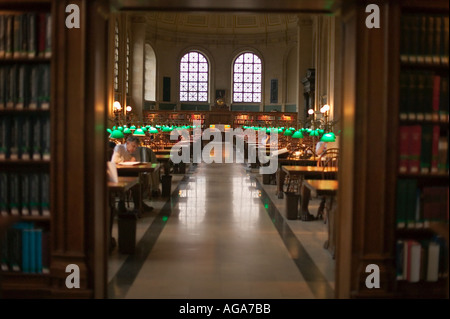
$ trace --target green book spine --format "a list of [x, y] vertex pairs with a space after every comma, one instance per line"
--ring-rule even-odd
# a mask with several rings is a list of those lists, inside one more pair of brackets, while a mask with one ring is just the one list
[[39, 77], [39, 66], [35, 65], [34, 65], [32, 66], [31, 67], [30, 73], [29, 88], [29, 99], [28, 108], [33, 110], [38, 108], [38, 84], [40, 80]]
[[417, 194], [417, 181], [413, 179], [409, 179], [408, 181], [407, 179], [407, 187], [406, 185], [407, 193], [407, 199], [406, 208], [407, 206], [406, 215], [406, 227], [409, 228], [415, 228], [416, 226], [416, 216]]
[[42, 159], [46, 160], [50, 160], [50, 147], [51, 143], [50, 138], [50, 119], [48, 115], [45, 115], [41, 117], [41, 126], [42, 130], [41, 137], [41, 141]]
[[397, 228], [404, 228], [406, 225], [406, 192], [407, 190], [406, 185], [406, 181], [400, 178], [397, 182], [397, 206], [396, 210], [397, 210], [396, 218]]
[[13, 16], [13, 57], [16, 58], [21, 58], [21, 54], [22, 36], [22, 29], [21, 31], [22, 25], [22, 16], [21, 14], [17, 14]]
[[30, 160], [31, 158], [32, 132], [31, 121], [30, 116], [24, 116], [22, 117], [21, 130], [21, 138], [20, 149], [21, 159], [26, 160]]
[[0, 215], [3, 216], [8, 216], [9, 214], [9, 194], [8, 189], [9, 191], [8, 182], [8, 173], [2, 172], [0, 172]]
[[44, 173], [40, 175], [41, 189], [41, 202], [40, 200], [42, 215], [45, 216], [50, 216], [50, 183], [49, 174], [45, 173]]
[[21, 215], [26, 216], [31, 215], [30, 206], [30, 202], [29, 204], [30, 198], [30, 188], [29, 175], [26, 173], [24, 173], [20, 175], [21, 190], [20, 194], [21, 206]]
[[19, 152], [19, 148], [21, 129], [20, 125], [19, 116], [13, 116], [11, 121], [11, 125], [10, 146], [10, 159], [14, 160], [18, 160], [20, 157]]
[[17, 94], [15, 106], [16, 109], [23, 109], [25, 104], [25, 89], [26, 75], [25, 73], [26, 69], [25, 65], [19, 65], [17, 71], [17, 89], [16, 94]]
[[39, 174], [35, 173], [31, 173], [29, 177], [30, 189], [30, 206], [31, 214], [34, 216], [39, 216], [40, 214], [40, 187]]
[[448, 122], [449, 120], [449, 77], [447, 76], [443, 76], [445, 77], [441, 77], [440, 85], [439, 106], [439, 117], [441, 122]]
[[34, 160], [41, 160], [41, 152], [42, 148], [41, 143], [41, 122], [40, 117], [36, 116], [33, 120], [33, 142], [32, 149], [33, 147], [32, 158]]

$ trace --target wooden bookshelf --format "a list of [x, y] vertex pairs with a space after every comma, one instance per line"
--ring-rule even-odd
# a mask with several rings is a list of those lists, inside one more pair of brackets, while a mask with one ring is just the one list
[[[407, 210], [406, 214], [415, 214], [415, 219], [405, 226], [395, 229], [394, 240], [400, 243], [393, 250], [396, 269], [398, 276], [393, 289], [395, 296], [399, 298], [448, 298], [448, 257], [449, 245], [448, 236], [448, 189], [449, 185], [448, 150], [442, 147], [448, 146], [449, 127], [448, 116], [448, 3], [437, 1], [431, 5], [425, 1], [402, 1], [397, 9], [399, 23], [393, 33], [401, 38], [397, 48], [398, 56], [393, 65], [397, 70], [398, 82], [392, 84], [392, 89], [398, 92], [393, 113], [396, 143], [397, 156], [392, 168], [396, 183], [412, 183], [416, 187], [411, 191], [417, 195], [411, 198], [417, 201]], [[428, 245], [436, 240], [440, 242], [440, 250], [439, 277], [437, 281], [429, 281], [426, 274]], [[401, 244], [412, 240], [421, 246], [420, 260], [410, 263], [411, 267], [419, 264], [419, 279], [410, 280], [409, 267], [404, 265], [408, 261], [403, 257], [408, 246]], [[433, 201], [441, 201], [438, 220], [427, 222], [429, 206], [428, 199], [424, 196], [425, 188], [438, 187], [444, 190], [447, 194], [437, 199], [433, 195]], [[414, 139], [414, 133], [409, 133], [409, 158], [410, 164], [409, 171], [400, 171], [400, 166], [405, 162], [405, 150], [402, 135], [413, 127], [420, 132], [419, 140]], [[400, 201], [404, 191], [400, 186], [396, 191], [396, 202]], [[397, 204], [392, 213], [397, 214], [403, 209]], [[447, 153], [442, 164], [438, 152]], [[432, 169], [432, 161], [435, 161], [436, 168]]]
[[[2, 217], [9, 216], [17, 219], [4, 233], [2, 250], [7, 251], [2, 255], [1, 290], [2, 298], [46, 297], [49, 293], [50, 276], [46, 272], [50, 264], [50, 237], [45, 235], [46, 245], [42, 244], [44, 240], [43, 233], [50, 233], [52, 229], [51, 223], [50, 198], [51, 162], [50, 158], [52, 133], [51, 128], [53, 101], [51, 101], [52, 69], [54, 62], [51, 56], [53, 49], [53, 28], [47, 28], [47, 23], [51, 23], [52, 15], [52, 1], [1, 1], [0, 6], [2, 23], [11, 18], [10, 30], [6, 28], [2, 38], [6, 41], [0, 46], [2, 53], [0, 57], [0, 74], [5, 85], [0, 93], [0, 124], [2, 139], [1, 144], [2, 152], [0, 162], [0, 173], [2, 181]], [[29, 254], [25, 253], [23, 231], [18, 234], [20, 241], [14, 234], [17, 225], [29, 223], [34, 230], [27, 241], [29, 247], [33, 247]], [[14, 56], [18, 50], [15, 39], [21, 39], [20, 56]], [[25, 255], [29, 256], [30, 263], [25, 262]], [[29, 36], [32, 26], [34, 31], [34, 36]], [[44, 254], [49, 257], [43, 261]]]

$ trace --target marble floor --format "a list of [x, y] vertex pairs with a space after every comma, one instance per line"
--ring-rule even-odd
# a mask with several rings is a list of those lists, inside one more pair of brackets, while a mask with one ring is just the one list
[[[322, 220], [308, 221], [286, 219], [285, 199], [278, 199], [275, 193], [275, 185], [263, 184], [257, 169], [250, 170], [246, 164], [200, 163], [188, 167], [185, 175], [173, 174], [171, 198], [155, 198], [147, 203], [154, 207], [154, 211], [144, 214], [137, 222], [136, 253], [129, 255], [119, 253], [117, 248], [110, 254], [108, 274], [109, 279], [108, 298], [113, 299], [334, 299], [334, 276], [335, 262], [329, 252], [322, 247], [327, 237], [326, 226]], [[310, 204], [310, 213], [316, 214], [319, 200], [314, 198]], [[112, 233], [117, 239], [117, 220]]]

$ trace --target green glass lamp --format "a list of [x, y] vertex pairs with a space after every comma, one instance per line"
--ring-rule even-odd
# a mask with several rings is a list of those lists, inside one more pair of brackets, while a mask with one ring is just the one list
[[145, 136], [145, 132], [141, 129], [143, 128], [139, 128], [137, 129], [133, 132], [133, 136]]
[[124, 134], [119, 130], [117, 129], [111, 130], [109, 129], [106, 131], [110, 132], [110, 138], [115, 139], [119, 139], [124, 138]]
[[292, 136], [292, 138], [304, 138], [304, 137], [301, 131], [299, 130], [295, 132], [294, 132]]
[[328, 132], [330, 133], [326, 133], [322, 136], [321, 141], [324, 142], [335, 142], [336, 140], [335, 134], [332, 132]]
[[286, 131], [285, 129], [284, 136], [292, 136], [293, 135], [293, 131], [289, 129], [287, 129]]
[[150, 135], [151, 134], [155, 134], [159, 132], [158, 131], [155, 127], [151, 127], [149, 130]]
[[130, 128], [126, 127], [123, 132], [125, 134], [132, 134], [132, 132]]

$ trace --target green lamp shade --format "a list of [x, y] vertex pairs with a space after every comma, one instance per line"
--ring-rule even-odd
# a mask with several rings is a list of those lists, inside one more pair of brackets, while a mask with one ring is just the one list
[[140, 128], [139, 128], [135, 130], [133, 134], [135, 136], [145, 136], [145, 132]]
[[320, 135], [318, 131], [316, 130], [311, 130], [310, 135], [310, 136], [314, 136], [318, 137]]
[[292, 138], [302, 138], [304, 137], [301, 131], [297, 131], [293, 133]]
[[123, 133], [126, 134], [131, 134], [132, 133], [131, 129], [127, 127], [127, 128], [124, 129]]
[[293, 135], [293, 131], [292, 131], [289, 129], [287, 129], [286, 131], [285, 129], [284, 136], [292, 136]]
[[335, 139], [335, 134], [331, 132], [329, 133], [327, 133], [322, 136], [321, 141], [324, 142], [335, 142], [336, 138]]
[[124, 138], [124, 134], [119, 130], [115, 129], [117, 130], [112, 131], [111, 136], [110, 134], [110, 138], [119, 139]]
[[158, 133], [158, 131], [155, 127], [151, 127], [149, 130], [149, 133], [153, 134]]

